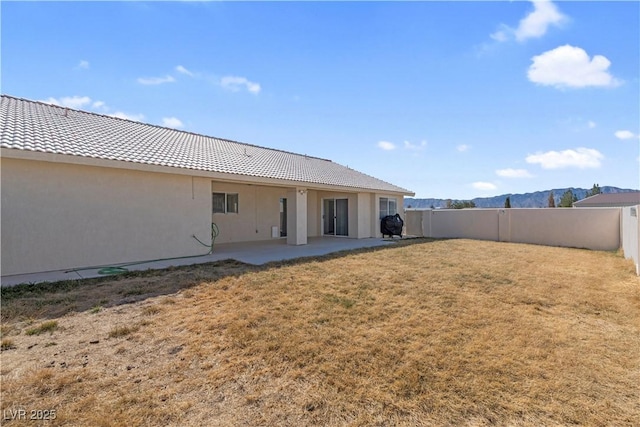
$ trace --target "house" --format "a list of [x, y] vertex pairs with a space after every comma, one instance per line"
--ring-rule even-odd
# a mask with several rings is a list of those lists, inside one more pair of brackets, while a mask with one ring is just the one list
[[290, 245], [305, 245], [308, 237], [337, 236], [360, 238], [380, 237], [379, 218], [402, 208], [404, 196], [413, 196], [410, 191], [325, 159], [278, 150], [2, 95], [0, 107], [1, 186], [1, 275], [19, 274], [203, 254], [212, 243], [212, 223], [219, 231], [214, 244], [285, 238]]
[[640, 205], [640, 191], [630, 191], [632, 192], [608, 193], [602, 193], [594, 195], [573, 203], [573, 207], [623, 207]]

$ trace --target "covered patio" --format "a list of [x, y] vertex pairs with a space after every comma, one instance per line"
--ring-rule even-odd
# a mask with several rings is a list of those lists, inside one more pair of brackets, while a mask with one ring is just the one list
[[29, 284], [100, 277], [104, 277], [105, 267], [115, 272], [119, 268], [123, 268], [129, 271], [141, 271], [151, 269], [163, 269], [171, 267], [199, 264], [231, 259], [253, 265], [262, 265], [270, 262], [287, 260], [306, 257], [319, 256], [342, 251], [382, 246], [393, 244], [395, 239], [372, 238], [356, 239], [324, 236], [326, 237], [310, 237], [306, 245], [294, 246], [288, 245], [286, 239], [268, 240], [264, 241], [220, 244], [214, 244], [213, 253], [200, 256], [147, 261], [132, 263], [98, 266], [87, 268], [5, 276], [1, 277], [1, 286], [12, 286], [25, 283]]

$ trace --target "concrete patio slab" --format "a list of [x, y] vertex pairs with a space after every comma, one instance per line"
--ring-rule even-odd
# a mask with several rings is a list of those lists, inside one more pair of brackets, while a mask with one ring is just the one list
[[333, 237], [317, 237], [308, 239], [308, 244], [299, 246], [287, 245], [284, 239], [255, 242], [237, 243], [214, 245], [213, 253], [206, 255], [183, 258], [176, 258], [157, 261], [145, 261], [134, 263], [126, 263], [88, 268], [6, 276], [2, 276], [0, 280], [0, 286], [11, 286], [25, 283], [29, 284], [36, 283], [104, 277], [99, 271], [105, 267], [123, 267], [130, 271], [138, 271], [152, 269], [163, 269], [171, 267], [199, 264], [231, 259], [254, 265], [262, 265], [270, 262], [287, 260], [313, 256], [319, 256], [341, 251], [389, 245], [394, 243], [393, 239], [372, 238], [362, 239], [357, 239]]

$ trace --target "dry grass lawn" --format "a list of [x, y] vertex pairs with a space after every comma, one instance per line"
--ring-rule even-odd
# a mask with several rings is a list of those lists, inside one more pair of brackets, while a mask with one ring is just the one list
[[[77, 283], [62, 283], [60, 292], [49, 286], [2, 290], [1, 405], [5, 419], [16, 410], [55, 410], [56, 419], [44, 425], [87, 426], [135, 425], [162, 426], [244, 425], [405, 426], [565, 426], [639, 426], [640, 418], [640, 282], [631, 263], [617, 254], [584, 250], [465, 240], [420, 241], [390, 247], [258, 267], [226, 262]], [[34, 425], [33, 421], [4, 420], [3, 425]]]

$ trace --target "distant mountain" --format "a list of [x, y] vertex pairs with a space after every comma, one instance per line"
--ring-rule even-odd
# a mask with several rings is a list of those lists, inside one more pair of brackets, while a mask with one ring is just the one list
[[[591, 189], [573, 188], [562, 188], [522, 194], [506, 194], [493, 197], [471, 199], [478, 208], [500, 208], [504, 207], [506, 198], [510, 197], [511, 208], [539, 208], [548, 206], [548, 201], [549, 193], [553, 192], [556, 206], [558, 205], [562, 196], [567, 190], [571, 190], [578, 200], [582, 200]], [[447, 203], [447, 199], [424, 198], [404, 198], [404, 204], [405, 208], [445, 208]], [[616, 187], [608, 186], [601, 187], [601, 193], [616, 193], [638, 191], [631, 189], [623, 189]], [[451, 199], [452, 203], [461, 200]]]

